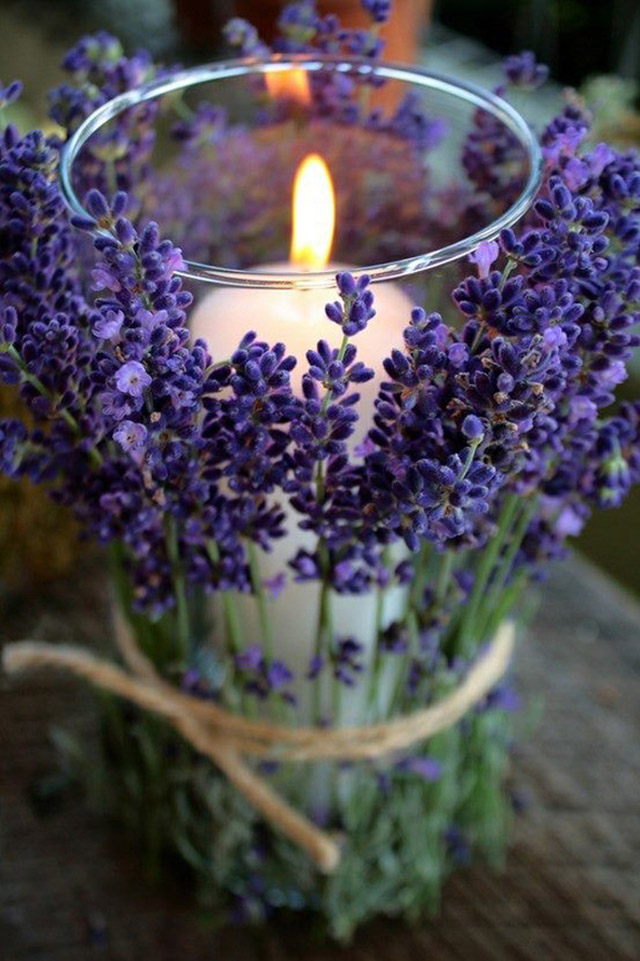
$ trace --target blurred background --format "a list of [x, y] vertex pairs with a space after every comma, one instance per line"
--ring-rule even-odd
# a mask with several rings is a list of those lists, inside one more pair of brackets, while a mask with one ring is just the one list
[[[571, 86], [601, 111], [596, 137], [623, 146], [640, 146], [640, 2], [634, 0], [426, 0], [395, 0], [392, 21], [385, 29], [388, 59], [418, 62], [431, 70], [460, 76], [490, 87], [497, 83], [501, 56], [529, 48], [551, 67], [552, 80], [535, 99], [533, 122], [542, 125], [562, 101], [563, 86]], [[6, 82], [18, 77], [25, 82], [25, 94], [11, 116], [21, 129], [46, 125], [46, 90], [63, 80], [59, 65], [65, 51], [83, 34], [103, 28], [117, 35], [129, 50], [144, 46], [160, 61], [192, 63], [226, 55], [220, 28], [231, 15], [249, 18], [268, 41], [272, 25], [285, 1], [277, 0], [0, 0], [0, 78]], [[0, 480], [0, 599], [27, 588], [38, 589], [65, 572], [78, 550], [76, 530], [40, 491]], [[576, 546], [633, 591], [640, 594], [640, 491], [636, 490], [621, 510], [598, 513]], [[365, 22], [358, 0], [320, 0], [319, 9], [336, 11], [347, 26]], [[640, 357], [630, 378], [622, 387], [623, 397], [640, 397]], [[0, 416], [10, 413], [11, 401], [0, 389]]]

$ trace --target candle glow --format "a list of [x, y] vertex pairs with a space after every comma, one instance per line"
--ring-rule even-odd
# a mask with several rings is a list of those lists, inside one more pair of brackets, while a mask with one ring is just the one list
[[332, 250], [335, 227], [335, 194], [329, 169], [320, 155], [311, 153], [300, 164], [295, 177], [293, 191], [293, 221], [290, 254], [291, 263], [304, 270], [322, 270], [328, 264]]

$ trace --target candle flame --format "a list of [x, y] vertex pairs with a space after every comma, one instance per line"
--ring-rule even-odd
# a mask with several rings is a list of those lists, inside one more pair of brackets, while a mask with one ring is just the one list
[[293, 225], [290, 258], [295, 265], [307, 270], [321, 270], [326, 266], [330, 258], [335, 227], [335, 198], [332, 180], [328, 167], [320, 155], [311, 153], [301, 163], [296, 173], [293, 191]]
[[311, 99], [307, 72], [298, 68], [290, 70], [269, 72], [265, 74], [266, 87], [270, 95], [274, 98], [286, 98], [295, 101], [301, 105], [308, 105]]

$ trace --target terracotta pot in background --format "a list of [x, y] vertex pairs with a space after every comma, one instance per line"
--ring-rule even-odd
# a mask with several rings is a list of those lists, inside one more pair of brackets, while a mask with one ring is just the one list
[[[386, 39], [385, 59], [407, 62], [415, 61], [421, 33], [431, 14], [433, 0], [395, 0], [391, 20], [383, 29], [381, 35]], [[257, 3], [253, 0], [237, 0], [236, 5], [238, 15], [244, 17], [254, 23], [263, 37], [268, 40], [273, 36], [275, 22], [286, 0], [261, 0]], [[370, 19], [361, 7], [360, 0], [319, 0], [317, 6], [321, 13], [336, 13], [345, 27], [364, 27], [370, 24]]]

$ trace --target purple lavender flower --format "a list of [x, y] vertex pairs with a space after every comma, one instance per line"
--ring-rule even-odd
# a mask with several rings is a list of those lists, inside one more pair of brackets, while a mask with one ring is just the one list
[[317, 557], [304, 550], [300, 549], [290, 563], [291, 568], [296, 572], [296, 581], [301, 582], [318, 578], [320, 574], [320, 567]]
[[264, 578], [262, 583], [272, 599], [275, 599], [280, 596], [286, 587], [286, 575], [282, 572], [270, 578]]
[[581, 516], [576, 509], [569, 504], [564, 504], [558, 512], [556, 504], [553, 511], [554, 517], [554, 528], [557, 535], [562, 538], [578, 536], [584, 527], [586, 519], [584, 515]]
[[392, 622], [383, 632], [378, 642], [382, 650], [389, 654], [396, 655], [405, 654], [409, 647], [408, 632], [405, 626], [400, 622]]
[[584, 141], [589, 131], [590, 125], [590, 119], [585, 110], [575, 103], [568, 103], [560, 115], [555, 117], [543, 132], [541, 140], [543, 153], [548, 163], [553, 166], [561, 161], [565, 162], [573, 156]]
[[309, 665], [306, 677], [309, 680], [315, 680], [321, 672], [324, 666], [325, 661], [321, 654], [314, 654], [309, 661]]
[[464, 833], [455, 825], [451, 825], [445, 832], [444, 840], [446, 845], [448, 855], [455, 864], [461, 866], [466, 865], [470, 862], [471, 856], [471, 843], [468, 836]]
[[591, 176], [597, 178], [601, 176], [607, 166], [617, 160], [616, 151], [605, 143], [600, 142], [591, 151], [586, 161], [590, 171]]
[[479, 706], [479, 710], [499, 710], [511, 713], [519, 711], [522, 705], [521, 699], [512, 684], [505, 682], [498, 685], [487, 695], [483, 704]]
[[0, 80], [0, 111], [18, 99], [22, 92], [23, 86], [20, 80], [14, 80], [5, 87], [3, 86]]
[[118, 310], [108, 310], [104, 313], [97, 313], [91, 316], [92, 334], [98, 339], [103, 340], [113, 340], [117, 338], [121, 330], [124, 319], [124, 315], [122, 311]]
[[288, 684], [292, 681], [293, 675], [283, 662], [274, 659], [267, 669], [267, 681], [272, 691], [279, 692]]
[[295, 47], [302, 47], [310, 42], [315, 37], [319, 24], [319, 20], [314, 0], [297, 0], [297, 2], [288, 3], [284, 7], [278, 21], [278, 26], [289, 44]]
[[[86, 117], [98, 107], [122, 93], [138, 87], [155, 76], [170, 73], [166, 68], [156, 68], [147, 52], [138, 50], [132, 57], [126, 57], [118, 40], [104, 32], [80, 40], [64, 59], [62, 66], [69, 79], [49, 94], [50, 116], [71, 134]], [[146, 103], [121, 114], [110, 124], [94, 135], [73, 165], [77, 188], [87, 190], [92, 186], [107, 195], [113, 193], [115, 183], [117, 191], [129, 191], [148, 171], [147, 165], [155, 142], [154, 122], [159, 106], [154, 103]], [[133, 212], [136, 202], [131, 195], [129, 213]]]
[[[484, 513], [488, 511], [489, 485], [495, 475], [494, 469], [484, 463], [474, 463], [468, 468], [457, 455], [452, 455], [445, 466], [426, 459], [417, 462], [417, 475], [427, 483], [422, 489], [422, 496], [417, 500], [426, 510], [432, 522], [452, 536], [458, 536], [463, 532], [465, 523], [464, 515], [466, 510], [476, 513]], [[418, 483], [414, 473], [414, 483]]]
[[185, 693], [203, 700], [216, 700], [216, 693], [207, 680], [198, 670], [191, 668], [185, 672], [181, 680], [180, 686]]
[[356, 362], [356, 348], [351, 344], [347, 345], [341, 356], [339, 350], [330, 348], [326, 341], [320, 341], [317, 345], [317, 349], [308, 351], [306, 356], [309, 363], [309, 374], [312, 379], [319, 382], [332, 399], [341, 397], [345, 394], [350, 384], [362, 384], [374, 378], [374, 371], [366, 366], [361, 362]]
[[124, 451], [136, 451], [144, 447], [148, 434], [146, 427], [142, 424], [133, 422], [129, 420], [124, 420], [118, 426], [114, 432], [113, 436], [115, 441], [121, 446]]
[[478, 247], [475, 252], [469, 255], [469, 261], [476, 264], [478, 268], [478, 276], [482, 279], [488, 277], [492, 265], [498, 257], [500, 253], [500, 248], [497, 242], [493, 241], [483, 241]]
[[17, 478], [21, 476], [21, 463], [25, 454], [25, 449], [28, 439], [28, 432], [22, 423], [16, 420], [4, 419], [0, 421], [0, 468], [5, 475], [11, 478]]
[[357, 675], [365, 669], [362, 660], [363, 646], [352, 637], [346, 637], [336, 641], [335, 646], [331, 654], [331, 659], [334, 677], [348, 687], [353, 687], [356, 683]]
[[369, 13], [375, 23], [382, 24], [388, 22], [391, 12], [391, 0], [361, 0], [363, 8]]
[[243, 338], [228, 367], [224, 365], [213, 372], [205, 385], [205, 406], [207, 410], [202, 432], [207, 444], [203, 457], [207, 473], [212, 476], [224, 476], [236, 497], [231, 506], [235, 516], [238, 530], [268, 550], [273, 538], [282, 536], [284, 513], [277, 502], [268, 503], [265, 496], [286, 485], [293, 463], [289, 449], [292, 438], [286, 427], [300, 414], [300, 402], [291, 394], [290, 373], [297, 361], [286, 353], [284, 344], [279, 343], [270, 348], [250, 332]]
[[433, 758], [427, 757], [410, 757], [397, 762], [398, 769], [418, 775], [425, 780], [431, 782], [438, 781], [442, 775], [442, 766], [440, 762]]
[[522, 146], [514, 135], [501, 120], [495, 117], [488, 111], [480, 109], [475, 114], [473, 126], [465, 141], [462, 157], [462, 163], [477, 192], [489, 196], [499, 209], [505, 209], [516, 200], [522, 188], [525, 165], [525, 158]]
[[246, 672], [253, 672], [257, 671], [261, 668], [263, 661], [263, 652], [259, 645], [255, 644], [250, 646], [236, 656], [236, 663], [239, 669]]
[[542, 341], [543, 349], [549, 351], [555, 349], [562, 349], [566, 347], [568, 342], [567, 334], [558, 326], [546, 328], [542, 335]]
[[546, 65], [537, 63], [535, 56], [531, 51], [524, 51], [520, 54], [508, 57], [505, 61], [503, 66], [504, 72], [510, 83], [516, 86], [525, 87], [529, 89], [536, 89], [545, 83], [549, 75], [549, 70]]
[[295, 676], [281, 660], [267, 661], [261, 647], [257, 645], [252, 645], [235, 656], [236, 667], [242, 678], [246, 692], [262, 700], [274, 695], [289, 704], [295, 704], [295, 695], [287, 688]]
[[263, 55], [268, 51], [264, 44], [260, 41], [257, 31], [249, 22], [242, 18], [234, 17], [229, 20], [226, 24], [223, 31], [225, 38], [230, 45], [241, 49], [243, 55], [249, 57], [258, 57]]
[[134, 398], [140, 398], [143, 394], [145, 389], [151, 385], [152, 379], [147, 372], [142, 364], [137, 361], [129, 361], [118, 370], [115, 375], [115, 383], [118, 390]]

